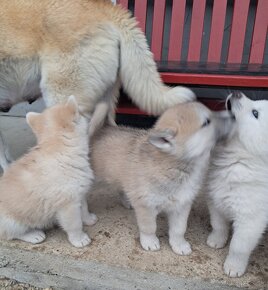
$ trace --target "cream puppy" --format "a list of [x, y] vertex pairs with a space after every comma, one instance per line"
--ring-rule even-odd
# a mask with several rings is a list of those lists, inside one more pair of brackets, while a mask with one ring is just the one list
[[161, 212], [166, 212], [169, 222], [169, 243], [175, 253], [182, 255], [187, 255], [191, 253], [191, 247], [184, 237], [187, 225], [187, 221], [192, 204], [201, 186], [208, 164], [211, 150], [215, 142], [215, 129], [214, 116], [210, 110], [200, 103], [195, 102], [176, 106], [167, 110], [160, 118], [152, 130], [147, 131], [122, 127], [105, 127], [92, 138], [91, 163], [96, 179], [105, 181], [116, 186], [119, 191], [124, 191], [135, 211], [140, 234], [140, 243], [145, 250], [160, 250], [160, 244], [156, 234], [156, 217]]
[[89, 151], [88, 132], [88, 121], [78, 113], [78, 106], [74, 97], [70, 97], [67, 104], [57, 105], [45, 110], [42, 114], [32, 113], [27, 113], [27, 121], [37, 138], [37, 145], [27, 154], [11, 165], [0, 179], [0, 239], [18, 239], [32, 243], [41, 243], [45, 238], [44, 228], [57, 223], [66, 231], [70, 243], [76, 247], [82, 247], [90, 244], [90, 239], [82, 229], [82, 222], [87, 225], [93, 225], [96, 221], [96, 216], [88, 212], [85, 196], [89, 190], [93, 179], [93, 174], [89, 165], [88, 155]]
[[244, 274], [251, 253], [257, 245], [268, 224], [268, 139], [268, 100], [253, 101], [249, 99], [242, 93], [234, 93], [229, 98], [231, 105], [231, 111], [235, 119], [232, 130], [226, 140], [217, 146], [212, 159], [208, 182], [209, 206], [211, 219], [212, 231], [208, 237], [207, 244], [211, 247], [216, 248], [220, 248], [224, 247], [227, 241], [229, 232], [229, 222], [232, 222], [233, 235], [231, 241], [228, 255], [224, 264], [224, 270], [226, 274], [232, 277], [238, 277]]

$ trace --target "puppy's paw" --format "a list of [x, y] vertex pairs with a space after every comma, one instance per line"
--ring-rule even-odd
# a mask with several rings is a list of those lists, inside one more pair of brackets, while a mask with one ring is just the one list
[[17, 239], [24, 240], [22, 241], [28, 242], [33, 244], [37, 244], [43, 242], [45, 240], [46, 236], [44, 232], [40, 230], [34, 230], [18, 237]]
[[171, 247], [173, 251], [174, 252], [179, 255], [189, 255], [193, 252], [192, 251], [190, 243], [185, 240], [184, 240], [180, 242], [174, 242], [172, 243], [170, 242]]
[[83, 232], [77, 236], [73, 237], [69, 237], [69, 240], [72, 245], [79, 248], [89, 245], [91, 243], [91, 239], [89, 237], [86, 233]]
[[230, 256], [228, 256], [225, 261], [224, 266], [224, 270], [225, 274], [231, 277], [240, 277], [245, 273], [247, 265], [247, 262], [242, 259], [240, 259]]
[[212, 248], [219, 249], [224, 247], [227, 241], [227, 237], [221, 233], [214, 231], [212, 231], [209, 235], [207, 241], [207, 245]]
[[87, 226], [91, 226], [95, 224], [97, 224], [95, 223], [99, 220], [98, 219], [96, 215], [92, 213], [89, 213], [84, 216], [83, 217], [83, 224]]
[[148, 234], [140, 233], [140, 242], [143, 249], [147, 251], [156, 251], [160, 249], [160, 244], [159, 239], [155, 236], [157, 235], [152, 234]]

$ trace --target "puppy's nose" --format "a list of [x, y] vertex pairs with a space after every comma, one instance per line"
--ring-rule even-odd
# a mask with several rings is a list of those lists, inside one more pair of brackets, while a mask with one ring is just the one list
[[236, 91], [232, 93], [232, 97], [235, 98], [239, 99], [242, 98], [242, 93], [240, 91]]

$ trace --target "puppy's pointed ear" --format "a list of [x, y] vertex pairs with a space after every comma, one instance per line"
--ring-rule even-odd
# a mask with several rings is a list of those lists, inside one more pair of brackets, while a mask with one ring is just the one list
[[42, 114], [33, 112], [30, 112], [26, 114], [26, 120], [29, 126], [30, 126], [34, 133], [40, 133], [38, 132], [42, 131], [43, 125], [43, 121]]
[[167, 128], [169, 129], [158, 130], [160, 129], [153, 130], [149, 133], [149, 137], [148, 139], [149, 143], [164, 152], [170, 152], [174, 149], [175, 145], [175, 136], [177, 132], [175, 128]]
[[79, 110], [77, 101], [75, 97], [76, 96], [70, 95], [72, 96], [69, 96], [68, 100], [66, 104], [66, 105], [70, 110], [71, 113], [73, 113], [74, 117], [77, 118], [79, 117]]

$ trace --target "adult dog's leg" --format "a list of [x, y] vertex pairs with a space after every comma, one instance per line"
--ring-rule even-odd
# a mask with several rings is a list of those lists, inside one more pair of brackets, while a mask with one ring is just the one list
[[2, 135], [0, 131], [0, 164], [4, 171], [6, 170], [6, 169], [9, 165], [10, 162], [11, 164], [12, 159], [10, 155], [9, 150], [6, 144], [5, 143]]

